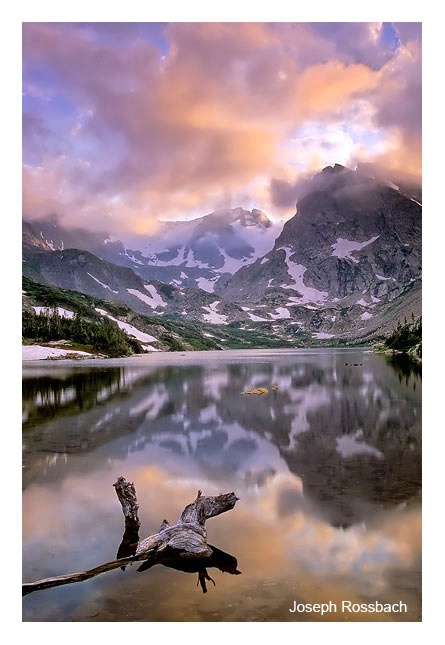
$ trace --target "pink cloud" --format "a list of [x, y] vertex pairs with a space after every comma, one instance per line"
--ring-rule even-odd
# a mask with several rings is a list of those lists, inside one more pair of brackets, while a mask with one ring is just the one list
[[[328, 29], [330, 25], [242, 23], [171, 23], [163, 33], [169, 49], [165, 53], [141, 36], [134, 25], [120, 32], [117, 25], [78, 27], [68, 24], [29, 23], [24, 26], [25, 77], [35, 81], [34, 70], [50, 70], [50, 80], [39, 83], [41, 93], [65, 97], [73, 107], [70, 127], [63, 132], [51, 118], [51, 99], [43, 116], [27, 118], [26, 146], [39, 159], [39, 171], [26, 170], [24, 184], [24, 215], [29, 217], [50, 207], [68, 218], [83, 219], [87, 225], [103, 228], [103, 216], [118, 230], [145, 230], [159, 217], [182, 215], [189, 210], [208, 212], [222, 195], [253, 200], [246, 187], [289, 180], [289, 159], [283, 160], [283, 145], [306, 121], [316, 119], [323, 124], [346, 117], [357, 100], [373, 104], [375, 125], [398, 134], [393, 139], [413, 160], [418, 154], [419, 131], [420, 51], [411, 45], [412, 58], [398, 54], [396, 70], [387, 49], [378, 46], [379, 25], [350, 24], [350, 42], [344, 41], [348, 26]], [[400, 99], [414, 107], [401, 110]]]

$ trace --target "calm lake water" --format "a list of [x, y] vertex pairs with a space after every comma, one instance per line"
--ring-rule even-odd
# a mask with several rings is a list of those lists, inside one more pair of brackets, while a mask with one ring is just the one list
[[[240, 576], [211, 567], [205, 595], [198, 584], [198, 575], [158, 565], [140, 573], [135, 565], [105, 573], [91, 580], [31, 593], [23, 598], [23, 620], [36, 622], [141, 621], [421, 621], [421, 368], [360, 350], [326, 350], [274, 350], [180, 353], [162, 353], [117, 360], [73, 361], [43, 361], [23, 364], [23, 582], [85, 570], [115, 558], [123, 533], [123, 515], [112, 484], [120, 475], [135, 483], [140, 508], [141, 538], [157, 532], [164, 517], [173, 524], [200, 488], [205, 496], [234, 491], [240, 499], [233, 510], [207, 521], [208, 542], [236, 559]], [[342, 602], [406, 605], [406, 611], [376, 614], [342, 611]], [[332, 603], [330, 613], [289, 612], [296, 604]], [[242, 394], [253, 387], [266, 387], [269, 392], [261, 396]]]

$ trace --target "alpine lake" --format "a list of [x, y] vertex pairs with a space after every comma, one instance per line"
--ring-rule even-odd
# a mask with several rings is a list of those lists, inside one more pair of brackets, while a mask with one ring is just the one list
[[[124, 529], [124, 517], [113, 485], [121, 475], [134, 484], [138, 498], [141, 539], [158, 531], [164, 518], [175, 524], [185, 506], [195, 499], [198, 491], [211, 496], [234, 491], [239, 500], [233, 509], [207, 521], [208, 542], [220, 556], [220, 565], [208, 568], [205, 588], [199, 583], [198, 568], [189, 572], [161, 565], [139, 572], [137, 563], [102, 574], [85, 581], [37, 591], [23, 597], [23, 622], [222, 622], [421, 621], [421, 366], [361, 349], [268, 350], [174, 353], [161, 352], [121, 359], [23, 362], [23, 435], [22, 570], [24, 582], [86, 570], [116, 558]], [[245, 394], [254, 388], [264, 388], [263, 394]]]

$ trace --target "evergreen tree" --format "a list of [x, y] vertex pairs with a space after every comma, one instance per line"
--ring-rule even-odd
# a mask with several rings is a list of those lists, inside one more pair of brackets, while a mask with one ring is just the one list
[[107, 318], [99, 318], [95, 320], [88, 320], [77, 312], [72, 319], [61, 317], [55, 305], [53, 308], [43, 310], [38, 314], [28, 310], [22, 310], [22, 337], [27, 340], [32, 340], [36, 342], [47, 342], [53, 340], [70, 340], [82, 345], [90, 345], [93, 349], [114, 357], [130, 355], [133, 347], [136, 351], [141, 351], [141, 344], [137, 341], [131, 341], [115, 322], [111, 321]]

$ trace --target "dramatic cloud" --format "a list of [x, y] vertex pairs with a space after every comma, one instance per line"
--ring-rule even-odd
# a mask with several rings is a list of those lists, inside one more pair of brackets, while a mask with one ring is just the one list
[[223, 202], [248, 207], [256, 206], [277, 217], [288, 217], [302, 177], [328, 164], [378, 160], [392, 168], [419, 177], [421, 164], [421, 57], [420, 24], [384, 25], [377, 23], [124, 23], [25, 23], [23, 28], [24, 90], [24, 157], [23, 208], [27, 219], [55, 213], [67, 223], [109, 230], [119, 235], [148, 232], [158, 218], [185, 218], [210, 212]]

